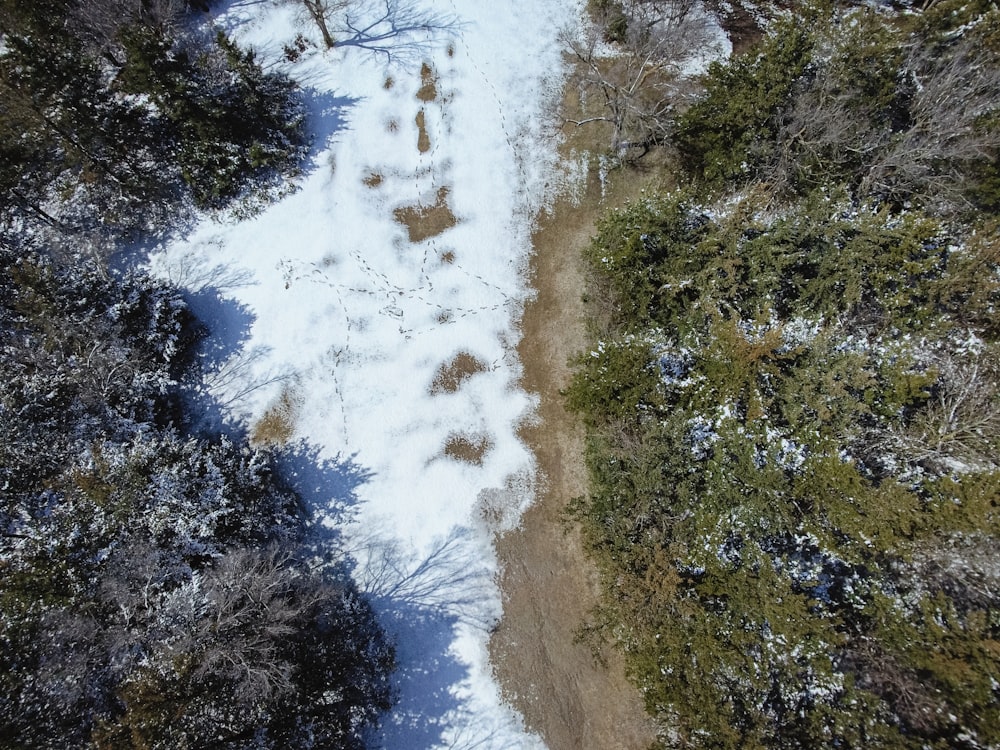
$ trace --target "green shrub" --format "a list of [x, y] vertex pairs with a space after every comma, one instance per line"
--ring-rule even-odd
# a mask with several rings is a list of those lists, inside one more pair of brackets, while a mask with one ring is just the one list
[[794, 18], [778, 24], [755, 50], [725, 63], [711, 63], [706, 82], [706, 90], [700, 99], [678, 118], [674, 140], [686, 170], [705, 185], [717, 189], [732, 183], [742, 184], [766, 174], [774, 155], [774, 141], [780, 128], [782, 116], [789, 106], [796, 86], [807, 72], [813, 54], [814, 36], [808, 19]]
[[954, 558], [940, 543], [959, 534], [982, 534], [970, 563], [981, 577], [993, 576], [981, 551], [997, 539], [995, 441], [1000, 432], [991, 343], [968, 344], [975, 353], [947, 353], [957, 345], [949, 336], [989, 336], [989, 314], [996, 300], [995, 245], [981, 237], [967, 244], [922, 214], [856, 205], [841, 190], [827, 189], [776, 212], [754, 194], [709, 211], [684, 193], [650, 197], [607, 215], [586, 254], [601, 343], [580, 358], [566, 398], [588, 426], [589, 493], [575, 508], [605, 581], [605, 596], [590, 633], [616, 642], [672, 747], [946, 747], [966, 735], [993, 742], [992, 665], [976, 667], [992, 654], [1000, 626], [1000, 602], [940, 568]]

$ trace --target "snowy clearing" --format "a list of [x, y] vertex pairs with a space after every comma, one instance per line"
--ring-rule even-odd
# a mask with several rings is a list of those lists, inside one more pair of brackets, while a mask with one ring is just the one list
[[582, 3], [571, 0], [519, 0], [493, 4], [472, 0], [373, 1], [351, 16], [354, 29], [374, 25], [367, 35], [325, 52], [318, 32], [296, 6], [263, 0], [237, 0], [211, 20], [255, 51], [264, 66], [286, 70], [304, 89], [317, 139], [296, 190], [251, 219], [203, 219], [183, 237], [153, 251], [151, 268], [188, 290], [192, 307], [211, 330], [202, 356], [209, 371], [206, 386], [229, 420], [261, 438], [300, 441], [319, 464], [292, 466], [299, 489], [317, 512], [347, 525], [343, 540], [361, 587], [370, 593], [398, 647], [398, 705], [372, 744], [383, 748], [542, 747], [540, 739], [525, 732], [519, 715], [502, 703], [487, 660], [486, 641], [501, 612], [492, 537], [515, 522], [534, 492], [533, 456], [517, 437], [517, 426], [533, 416], [534, 398], [518, 388], [517, 323], [529, 290], [526, 277], [533, 217], [561, 181], [556, 154], [557, 125], [551, 113], [565, 75], [557, 33], [580, 20]]

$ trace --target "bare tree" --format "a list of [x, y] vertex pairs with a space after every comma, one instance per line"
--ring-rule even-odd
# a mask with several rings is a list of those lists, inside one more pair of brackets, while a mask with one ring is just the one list
[[[839, 68], [828, 61], [844, 50], [864, 44], [858, 37], [873, 19], [860, 18], [858, 24], [845, 27], [840, 37], [820, 41], [815, 59], [822, 61], [786, 114], [777, 138], [778, 149], [767, 180], [777, 189], [809, 176], [795, 172], [816, 164], [819, 171], [814, 179], [825, 180], [830, 172], [856, 176], [859, 194], [907, 200], [915, 195], [929, 197], [941, 208], [966, 205], [966, 176], [971, 164], [993, 158], [1000, 145], [1000, 129], [985, 122], [1000, 110], [1000, 63], [972, 30], [943, 47], [918, 39], [902, 52], [898, 65], [894, 108], [901, 110], [894, 115], [877, 109], [885, 105], [876, 98], [862, 95], [854, 79], [859, 71]], [[883, 58], [892, 53], [890, 41], [883, 49], [871, 48]]]
[[885, 192], [901, 196], [914, 192], [927, 194], [950, 203], [963, 203], [964, 174], [970, 163], [993, 158], [1000, 145], [1000, 128], [983, 124], [983, 119], [1000, 111], [1000, 61], [987, 51], [978, 35], [969, 33], [956, 41], [953, 49], [944, 54], [925, 45], [912, 48], [906, 66], [915, 92], [909, 113], [911, 124], [893, 143], [891, 148], [873, 164], [865, 179], [865, 192]]
[[939, 374], [930, 399], [897, 438], [914, 460], [944, 464], [949, 467], [958, 464], [971, 468], [995, 465], [997, 438], [1000, 433], [1000, 394], [996, 385], [1000, 380], [1000, 366], [994, 353], [986, 351], [963, 355], [948, 353], [940, 354], [932, 364]]
[[[709, 34], [707, 18], [695, 10], [695, 0], [632, 0], [619, 6], [621, 13], [602, 14], [580, 38], [565, 32], [561, 38], [578, 62], [576, 82], [580, 95], [580, 111], [565, 118], [566, 122], [578, 126], [604, 122], [610, 128], [612, 147], [622, 158], [641, 148], [640, 158], [652, 147], [664, 141], [671, 128], [674, 110], [685, 98], [687, 87], [683, 79], [683, 64], [693, 53], [705, 47]], [[618, 42], [616, 47], [609, 46], [609, 38]]]
[[425, 49], [427, 36], [457, 25], [457, 18], [452, 15], [425, 10], [412, 0], [293, 0], [302, 6], [319, 31], [328, 50], [337, 47], [356, 47], [385, 56], [388, 61]]
[[911, 560], [905, 564], [900, 564], [899, 569], [909, 585], [922, 594], [942, 591], [962, 607], [987, 609], [993, 607], [1000, 596], [1000, 556], [997, 552], [997, 538], [987, 533], [979, 532], [955, 532], [950, 534], [936, 536], [917, 545]]
[[166, 631], [154, 661], [172, 664], [186, 663], [194, 685], [223, 682], [230, 686], [227, 692], [236, 703], [247, 710], [271, 703], [295, 691], [296, 666], [289, 660], [287, 643], [305, 628], [316, 606], [323, 597], [336, 598], [337, 594], [313, 577], [304, 576], [289, 552], [276, 546], [263, 549], [237, 549], [227, 553], [209, 570], [170, 592], [158, 604], [157, 617]]
[[302, 5], [321, 33], [326, 48], [331, 49], [336, 45], [336, 41], [331, 31], [332, 15], [345, 9], [349, 4], [348, 0], [301, 0]]
[[863, 638], [859, 645], [847, 654], [845, 662], [854, 671], [861, 687], [885, 698], [905, 723], [919, 731], [927, 731], [931, 729], [940, 715], [940, 703], [935, 698], [935, 690], [915, 670], [906, 666], [872, 639]]
[[251, 706], [269, 702], [294, 690], [294, 666], [282, 656], [283, 641], [300, 630], [304, 613], [309, 612], [317, 600], [317, 592], [313, 591], [304, 598], [300, 596], [297, 571], [288, 552], [272, 547], [263, 551], [243, 549], [228, 553], [211, 570], [204, 583], [208, 615], [200, 620], [198, 630], [192, 634], [193, 642], [201, 647], [202, 655], [194, 674], [199, 679], [225, 679], [235, 686], [234, 696], [242, 705]]

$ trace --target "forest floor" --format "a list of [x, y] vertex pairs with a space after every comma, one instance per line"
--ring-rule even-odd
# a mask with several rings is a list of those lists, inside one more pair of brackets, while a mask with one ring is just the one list
[[[663, 173], [654, 153], [640, 167], [614, 170], [602, 176], [598, 158], [592, 154], [585, 187], [575, 196], [562, 196], [540, 218], [534, 241], [532, 283], [537, 295], [525, 308], [519, 354], [524, 370], [523, 389], [539, 395], [538, 420], [522, 429], [522, 437], [535, 454], [541, 476], [539, 494], [517, 528], [498, 538], [497, 549], [501, 564], [504, 616], [490, 643], [491, 657], [505, 698], [523, 714], [527, 727], [541, 735], [551, 750], [605, 749], [640, 750], [649, 746], [656, 736], [637, 689], [627, 681], [621, 655], [607, 647], [599, 656], [576, 636], [599, 600], [599, 575], [594, 565], [586, 556], [578, 526], [566, 518], [567, 503], [586, 492], [583, 428], [576, 417], [566, 411], [561, 393], [571, 378], [571, 358], [588, 346], [584, 303], [585, 277], [581, 252], [594, 234], [596, 220], [608, 209], [636, 196]], [[564, 146], [564, 157], [599, 147], [598, 134], [581, 129], [571, 134]]]

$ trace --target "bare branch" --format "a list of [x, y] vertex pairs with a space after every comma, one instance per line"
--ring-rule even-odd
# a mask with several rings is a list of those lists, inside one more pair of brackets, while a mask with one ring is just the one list
[[580, 112], [564, 115], [564, 122], [578, 126], [599, 123], [610, 124], [611, 147], [623, 159], [636, 148], [643, 149], [638, 159], [654, 146], [665, 141], [672, 127], [674, 110], [685, 98], [687, 86], [683, 78], [683, 64], [693, 51], [702, 48], [707, 38], [708, 18], [692, 12], [695, 3], [685, 0], [669, 2], [661, 0], [634, 0], [621, 4], [628, 28], [617, 47], [608, 45], [610, 18], [599, 19], [581, 38], [564, 31], [561, 40], [579, 63], [575, 83], [579, 92]]
[[993, 352], [985, 351], [966, 354], [944, 353], [938, 356], [932, 364], [939, 373], [932, 396], [907, 427], [899, 432], [898, 438], [913, 460], [945, 464], [948, 469], [964, 468], [969, 469], [994, 466], [997, 446], [996, 436], [1000, 434], [1000, 393], [997, 388], [1000, 367]]

